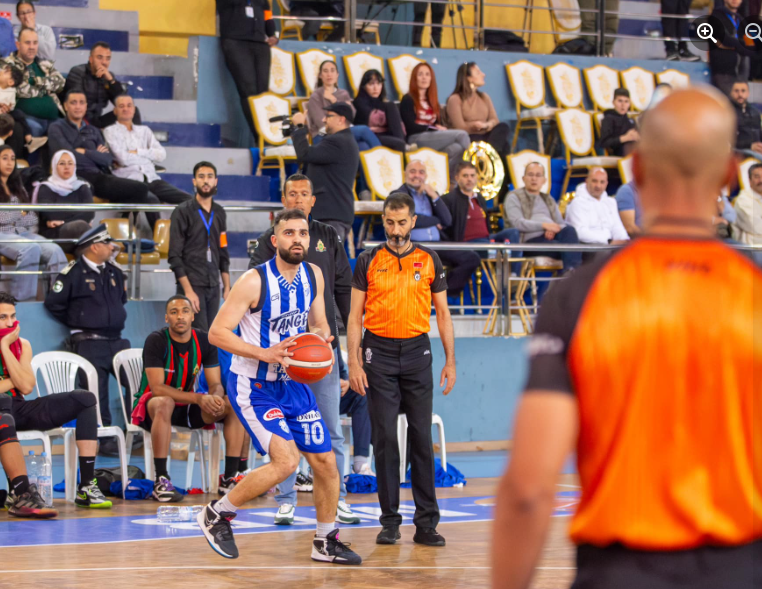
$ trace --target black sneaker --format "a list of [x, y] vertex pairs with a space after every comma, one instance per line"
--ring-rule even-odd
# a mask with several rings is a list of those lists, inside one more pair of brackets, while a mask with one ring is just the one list
[[431, 546], [445, 546], [445, 539], [437, 532], [435, 528], [416, 528], [416, 532], [412, 540], [416, 543]]
[[377, 536], [376, 540], [376, 544], [387, 545], [395, 544], [397, 540], [401, 539], [401, 534], [399, 530], [399, 526], [389, 525], [384, 526]]
[[308, 475], [298, 472], [296, 478], [296, 482], [294, 486], [294, 490], [301, 492], [312, 492], [314, 486], [313, 479]]
[[52, 508], [47, 507], [39, 493], [36, 485], [31, 484], [26, 492], [15, 498], [8, 510], [9, 514], [15, 517], [45, 519], [52, 518], [58, 516], [58, 511]]
[[239, 481], [239, 475], [237, 474], [232, 477], [227, 478], [222, 474], [219, 475], [218, 494], [221, 496], [226, 494], [233, 490], [233, 489]]
[[666, 60], [669, 61], [679, 61], [680, 59], [680, 55], [678, 51], [676, 50], [672, 50], [674, 51], [668, 51], [666, 54]]
[[153, 499], [159, 502], [179, 502], [183, 500], [183, 495], [176, 490], [170, 480], [164, 476], [160, 476], [158, 480], [154, 484], [152, 495]]
[[213, 508], [217, 501], [215, 500], [205, 507], [196, 517], [197, 522], [209, 544], [217, 553], [226, 558], [231, 559], [238, 558], [239, 554], [234, 539], [231, 522], [236, 517], [236, 513], [226, 512], [219, 513]]
[[335, 529], [324, 538], [314, 537], [311, 558], [316, 561], [347, 565], [360, 565], [362, 561], [361, 557], [355, 553], [349, 548], [350, 544], [339, 541], [339, 530]]
[[697, 55], [693, 54], [687, 47], [682, 47], [678, 50], [678, 54], [681, 61], [694, 62], [701, 61], [701, 58]]

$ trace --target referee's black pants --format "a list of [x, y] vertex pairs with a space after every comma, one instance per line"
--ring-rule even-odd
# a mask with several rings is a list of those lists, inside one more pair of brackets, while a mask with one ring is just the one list
[[433, 400], [432, 358], [429, 337], [425, 334], [407, 339], [392, 339], [380, 337], [366, 330], [363, 342], [363, 365], [368, 381], [367, 395], [376, 465], [379, 502], [382, 510], [381, 525], [401, 525], [402, 519], [399, 513], [400, 475], [400, 460], [397, 431], [397, 421], [399, 413], [405, 413], [407, 417], [413, 495], [416, 509], [413, 521], [418, 528], [435, 528], [439, 521], [439, 511], [435, 494], [434, 459], [431, 435]]

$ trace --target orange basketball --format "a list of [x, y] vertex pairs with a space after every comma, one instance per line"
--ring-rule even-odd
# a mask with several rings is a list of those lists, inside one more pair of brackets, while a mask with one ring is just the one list
[[288, 347], [289, 352], [293, 353], [289, 360], [290, 366], [285, 369], [291, 380], [304, 384], [311, 384], [321, 380], [330, 373], [334, 356], [331, 345], [318, 335], [310, 333], [304, 333], [296, 336], [295, 345]]

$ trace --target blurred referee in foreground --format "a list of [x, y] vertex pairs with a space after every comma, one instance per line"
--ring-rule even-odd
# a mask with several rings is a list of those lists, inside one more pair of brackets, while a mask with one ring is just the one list
[[555, 499], [557, 477], [569, 453], [576, 450], [582, 494], [569, 532], [577, 547], [577, 574], [573, 589], [749, 589], [762, 587], [762, 339], [762, 274], [749, 260], [716, 240], [712, 222], [718, 193], [738, 174], [732, 150], [736, 126], [732, 106], [717, 90], [707, 87], [674, 92], [646, 116], [633, 166], [644, 213], [645, 234], [613, 256], [581, 268], [549, 291], [543, 303], [529, 348], [531, 360], [529, 379], [516, 419], [510, 465], [498, 491], [493, 543], [493, 588], [527, 589], [541, 553]]
[[[439, 514], [435, 490], [433, 450], [431, 436], [433, 397], [432, 355], [429, 337], [432, 299], [436, 312], [436, 319], [446, 358], [440, 381], [446, 395], [452, 390], [456, 379], [453, 326], [447, 305], [445, 273], [437, 253], [410, 241], [410, 234], [415, 224], [415, 205], [411, 196], [401, 193], [393, 193], [384, 201], [383, 222], [388, 242], [371, 250], [365, 250], [358, 258], [353, 278], [351, 308], [348, 326], [348, 362], [351, 388], [361, 394], [367, 394], [376, 464], [382, 529], [376, 540], [376, 544], [395, 544], [401, 537], [399, 530], [402, 519], [399, 513], [400, 461], [397, 433], [398, 414], [406, 413], [411, 451], [411, 469], [412, 487], [416, 510], [413, 520], [416, 527], [414, 542], [431, 546], [445, 546], [445, 540], [436, 530]], [[363, 313], [365, 333], [363, 338]]]

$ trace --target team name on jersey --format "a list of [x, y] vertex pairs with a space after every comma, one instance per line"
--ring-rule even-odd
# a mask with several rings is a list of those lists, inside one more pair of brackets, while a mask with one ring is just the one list
[[278, 332], [282, 335], [286, 334], [293, 328], [299, 329], [307, 327], [309, 311], [300, 312], [298, 309], [294, 309], [282, 314], [277, 317], [271, 318], [270, 321], [272, 331]]

